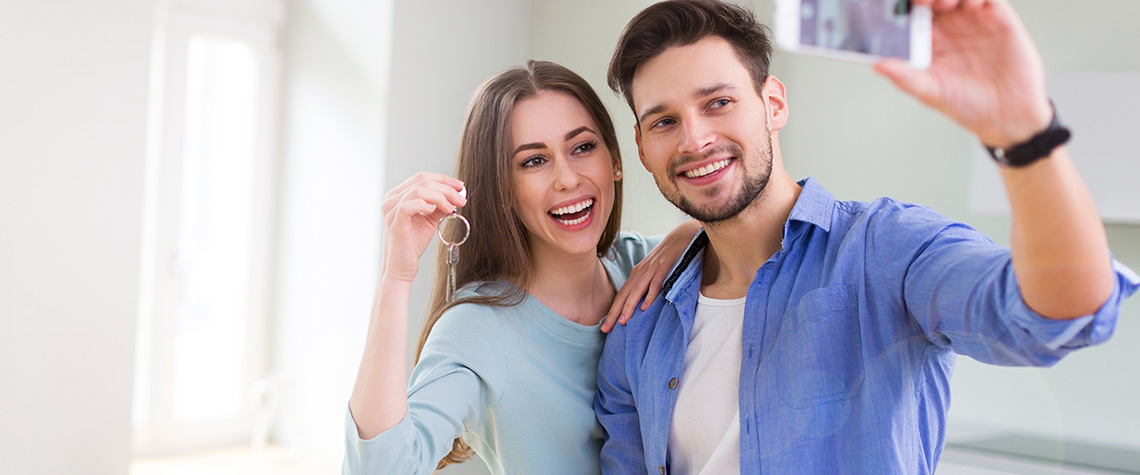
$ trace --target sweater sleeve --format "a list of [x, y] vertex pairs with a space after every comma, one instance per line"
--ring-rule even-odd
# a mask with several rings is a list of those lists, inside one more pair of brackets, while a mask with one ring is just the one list
[[498, 322], [489, 308], [471, 304], [463, 304], [452, 308], [442, 315], [429, 336], [421, 356], [412, 373], [408, 390], [408, 412], [397, 425], [371, 439], [361, 439], [351, 412], [346, 415], [346, 454], [342, 470], [344, 474], [398, 473], [409, 474], [431, 474], [439, 462], [451, 449], [454, 439], [479, 426], [486, 409], [499, 401], [505, 377], [505, 362], [501, 353], [494, 350], [493, 338]]

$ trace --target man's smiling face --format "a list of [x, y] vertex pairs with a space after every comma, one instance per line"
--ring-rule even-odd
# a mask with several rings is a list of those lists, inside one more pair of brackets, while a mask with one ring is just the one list
[[637, 142], [642, 163], [653, 175], [663, 195], [684, 212], [705, 223], [717, 222], [732, 218], [748, 207], [764, 190], [771, 174], [773, 158], [771, 135], [764, 98], [757, 92], [750, 73], [738, 59], [732, 46], [721, 37], [710, 36], [689, 45], [672, 47], [638, 67], [632, 82], [633, 102], [638, 121]]

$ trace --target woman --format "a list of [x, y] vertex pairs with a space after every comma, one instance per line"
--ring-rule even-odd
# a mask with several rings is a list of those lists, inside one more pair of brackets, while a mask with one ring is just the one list
[[[697, 229], [693, 221], [673, 232], [638, 271], [633, 284], [619, 291], [632, 269], [655, 244], [637, 235], [619, 235], [621, 162], [611, 119], [595, 93], [583, 79], [557, 64], [531, 61], [523, 68], [507, 70], [486, 82], [473, 99], [462, 135], [456, 179], [422, 172], [387, 194], [384, 206], [386, 233], [382, 272], [362, 361], [346, 419], [346, 473], [430, 473], [433, 469], [469, 458], [473, 447], [494, 473], [598, 473], [601, 432], [592, 409], [597, 364], [603, 340], [598, 328], [600, 317], [630, 306], [649, 288], [655, 289]], [[471, 224], [470, 238], [461, 247], [455, 274], [459, 290], [453, 303], [444, 301], [447, 271], [442, 246], [430, 311], [417, 351], [417, 363], [406, 391], [405, 366], [408, 300], [419, 260], [442, 219], [460, 208]]]

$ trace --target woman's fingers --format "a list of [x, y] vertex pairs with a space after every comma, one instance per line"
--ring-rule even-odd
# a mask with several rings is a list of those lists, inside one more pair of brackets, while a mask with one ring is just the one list
[[645, 294], [649, 281], [644, 274], [643, 262], [633, 269], [630, 276], [618, 292], [605, 317], [602, 327], [603, 332], [609, 332], [616, 323], [625, 323], [633, 312], [640, 298]]
[[423, 172], [412, 177], [387, 193], [382, 207], [385, 229], [385, 243], [382, 255], [384, 273], [395, 279], [413, 279], [418, 269], [418, 262], [431, 240], [441, 220], [467, 203], [462, 193], [463, 185], [461, 181], [445, 175]]
[[672, 265], [661, 269], [655, 274], [649, 286], [640, 309], [643, 311], [647, 309], [656, 299], [663, 285], [665, 279]]
[[644, 311], [657, 299], [663, 284], [674, 264], [680, 258], [690, 242], [700, 232], [701, 224], [693, 219], [682, 223], [672, 231], [639, 263], [633, 268], [626, 282], [618, 292], [602, 326], [602, 330], [608, 332], [614, 325], [613, 320], [617, 319], [617, 323], [626, 324], [632, 316], [638, 303], [641, 302], [640, 309]]
[[[411, 178], [387, 193], [382, 209], [386, 214], [399, 205], [403, 201], [418, 199], [435, 205], [437, 209], [447, 214], [455, 212], [457, 208], [466, 204], [465, 189], [461, 181], [444, 175], [421, 173]], [[420, 211], [426, 214], [435, 210]]]
[[386, 197], [398, 195], [403, 193], [408, 188], [414, 187], [425, 182], [435, 182], [447, 184], [453, 187], [457, 190], [463, 188], [463, 183], [456, 178], [446, 175], [430, 172], [419, 172], [406, 180], [399, 185], [389, 191]]
[[620, 289], [619, 288], [612, 303], [604, 318], [601, 328], [602, 332], [609, 332], [617, 322], [626, 306], [626, 302], [629, 298], [635, 286], [634, 282], [636, 281], [641, 270], [641, 265], [640, 263], [632, 269], [630, 275]]
[[617, 293], [609, 311], [606, 315], [602, 327], [603, 332], [608, 332], [617, 323], [626, 324], [637, 308], [639, 302], [643, 302], [640, 308], [644, 310], [654, 301], [659, 293], [660, 287], [671, 267], [671, 263], [666, 263], [657, 256], [649, 256], [633, 268], [628, 279]]

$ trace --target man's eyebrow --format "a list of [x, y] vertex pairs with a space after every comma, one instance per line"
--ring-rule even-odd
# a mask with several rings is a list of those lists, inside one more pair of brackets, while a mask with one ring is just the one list
[[692, 95], [693, 99], [698, 99], [723, 91], [728, 91], [735, 90], [735, 86], [728, 83], [719, 83], [713, 85], [701, 88], [695, 91]]
[[638, 119], [638, 123], [644, 122], [648, 117], [648, 116], [662, 112], [666, 109], [664, 105], [656, 105], [643, 112]]
[[[692, 95], [692, 99], [699, 99], [719, 92], [736, 90], [735, 86], [729, 83], [719, 83], [695, 90]], [[648, 109], [641, 114], [638, 119], [639, 124], [645, 121], [651, 115], [662, 112], [666, 109], [664, 105], [657, 105]]]

